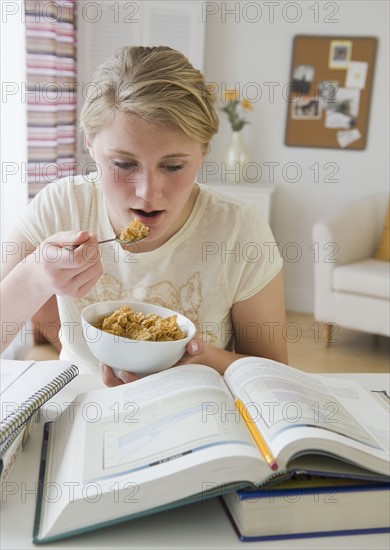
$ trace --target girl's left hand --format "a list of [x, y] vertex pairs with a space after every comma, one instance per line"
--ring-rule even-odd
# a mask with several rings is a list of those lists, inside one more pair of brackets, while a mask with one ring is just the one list
[[[205, 344], [200, 338], [195, 338], [188, 343], [186, 347], [186, 352], [178, 362], [174, 366], [189, 364], [208, 364], [208, 352], [210, 348], [209, 345]], [[139, 379], [139, 377], [133, 373], [125, 371], [120, 371], [116, 376], [112, 368], [103, 363], [100, 363], [100, 367], [104, 384], [109, 387], [113, 387], [132, 382]]]
[[174, 365], [189, 364], [193, 364], [198, 363], [207, 365], [207, 353], [209, 346], [199, 338], [195, 338], [189, 342], [186, 347], [186, 352], [179, 361]]

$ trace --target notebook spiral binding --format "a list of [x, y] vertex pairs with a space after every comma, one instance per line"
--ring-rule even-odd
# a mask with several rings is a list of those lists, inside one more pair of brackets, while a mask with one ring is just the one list
[[23, 431], [24, 425], [20, 425], [1, 445], [0, 443], [0, 459], [12, 444], [19, 434], [19, 433]]
[[57, 376], [49, 383], [44, 386], [25, 401], [21, 406], [5, 417], [3, 421], [0, 424], [0, 446], [17, 430], [26, 423], [33, 413], [39, 409], [42, 405], [52, 397], [78, 374], [79, 370], [77, 366], [73, 365]]

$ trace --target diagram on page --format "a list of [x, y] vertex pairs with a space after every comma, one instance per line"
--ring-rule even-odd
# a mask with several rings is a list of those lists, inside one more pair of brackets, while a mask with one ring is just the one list
[[292, 381], [286, 381], [276, 377], [247, 382], [241, 390], [247, 394], [248, 403], [258, 404], [258, 416], [267, 427], [269, 433], [275, 434], [283, 430], [298, 426], [309, 426], [324, 429], [356, 440], [374, 447], [380, 448], [377, 441], [369, 434], [337, 400], [332, 400], [330, 396], [311, 387], [307, 387]]
[[223, 394], [216, 390], [212, 401], [214, 413], [209, 415], [202, 392], [190, 392], [177, 395], [174, 401], [166, 398], [153, 403], [153, 406], [145, 406], [129, 422], [123, 421], [128, 417], [127, 413], [120, 414], [117, 422], [112, 422], [112, 419], [87, 425], [86, 442], [87, 455], [85, 459], [84, 478], [87, 479], [112, 476], [122, 472], [129, 472], [145, 468], [217, 445], [233, 443], [253, 445], [252, 441], [235, 414], [221, 414]]

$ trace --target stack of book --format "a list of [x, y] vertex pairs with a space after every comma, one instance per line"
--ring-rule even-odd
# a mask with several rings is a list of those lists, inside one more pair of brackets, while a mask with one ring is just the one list
[[[290, 459], [288, 472], [285, 480], [280, 475], [273, 477], [275, 481], [257, 488], [251, 488], [228, 492], [221, 497], [222, 504], [238, 537], [243, 541], [279, 540], [283, 539], [380, 533], [390, 532], [390, 463], [386, 467], [384, 476], [378, 476], [365, 468], [364, 456], [351, 458], [351, 462], [341, 463], [345, 458], [336, 447], [330, 454], [323, 450], [303, 452], [304, 458]], [[367, 425], [380, 441], [388, 440], [389, 427], [390, 397], [386, 390], [368, 392], [369, 397], [366, 402], [369, 407]], [[246, 420], [253, 437], [266, 460], [271, 468], [277, 464], [256, 423], [247, 415]], [[332, 424], [339, 424], [338, 413], [344, 414], [337, 399], [328, 402], [324, 408], [332, 411], [328, 418]], [[343, 419], [349, 426], [346, 432], [334, 425], [333, 430], [353, 439], [360, 439], [355, 427], [351, 430], [352, 425], [345, 415]], [[310, 410], [318, 410], [319, 402], [313, 403]], [[307, 422], [307, 427], [315, 425], [314, 420]], [[323, 424], [321, 429], [333, 429]], [[351, 391], [349, 398], [356, 398]], [[296, 399], [293, 406], [299, 405]], [[333, 418], [333, 412], [337, 413]]]
[[222, 503], [236, 533], [242, 541], [280, 540], [281, 539], [349, 535], [390, 532], [390, 483], [369, 481], [345, 478], [334, 478], [318, 476], [297, 475], [296, 478], [274, 485], [257, 489], [243, 490], [223, 495]]
[[[213, 369], [202, 365], [178, 366], [122, 386], [100, 389], [77, 395], [56, 421], [46, 426], [41, 455], [40, 488], [35, 514], [33, 539], [36, 544], [57, 540], [204, 499], [224, 495], [224, 502], [242, 537], [309, 536], [346, 532], [389, 529], [389, 412], [386, 405], [357, 383], [346, 379], [308, 374], [274, 361], [249, 357], [238, 360], [229, 367], [223, 377]], [[53, 485], [59, 488], [59, 498], [53, 499], [47, 493]]]

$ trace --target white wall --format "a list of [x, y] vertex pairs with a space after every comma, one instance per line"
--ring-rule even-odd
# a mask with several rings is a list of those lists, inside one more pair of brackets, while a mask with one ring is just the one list
[[[358, 197], [389, 189], [389, 3], [385, 1], [338, 0], [337, 2], [286, 1], [272, 2], [201, 2], [206, 23], [205, 74], [207, 80], [226, 83], [231, 88], [237, 82], [244, 86], [253, 81], [262, 93], [249, 117], [251, 123], [244, 128], [244, 135], [250, 150], [251, 159], [262, 167], [262, 175], [259, 184], [272, 182], [275, 186], [271, 223], [276, 239], [284, 252], [287, 309], [295, 311], [313, 311], [313, 270], [314, 252], [310, 250], [312, 225], [323, 214]], [[366, 150], [360, 151], [291, 147], [284, 146], [284, 140], [287, 106], [282, 90], [289, 80], [293, 38], [297, 34], [348, 36], [376, 36], [378, 43]], [[228, 122], [221, 115], [221, 130], [212, 145], [209, 160], [219, 163], [229, 134]], [[291, 163], [298, 163], [302, 175], [297, 182], [291, 182], [300, 172], [290, 171]], [[275, 168], [274, 181], [270, 180], [270, 169], [266, 163], [280, 163]], [[270, 93], [271, 83], [277, 83], [274, 99]], [[313, 166], [319, 167], [319, 177], [317, 182]], [[298, 253], [302, 256], [295, 262], [291, 261]], [[233, 10], [228, 14], [225, 8]]]

